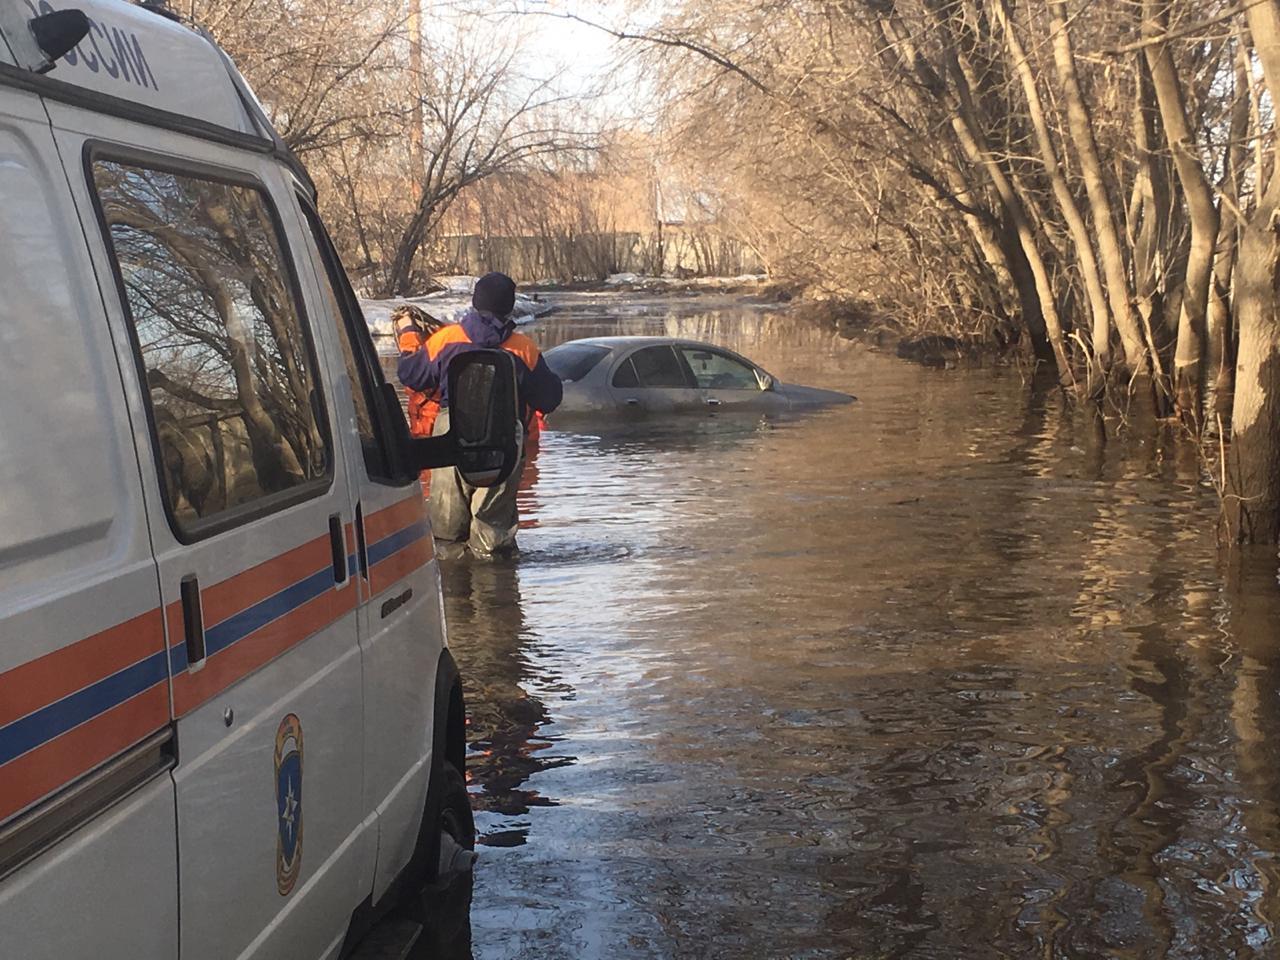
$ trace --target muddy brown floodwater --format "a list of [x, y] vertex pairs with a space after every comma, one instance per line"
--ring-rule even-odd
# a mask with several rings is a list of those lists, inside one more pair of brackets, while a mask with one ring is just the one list
[[1228, 560], [1214, 546], [1215, 495], [1182, 445], [1148, 435], [1099, 443], [1080, 416], [1029, 390], [1015, 370], [925, 370], [850, 344], [773, 311], [720, 301], [577, 296], [531, 332], [544, 345], [600, 333], [669, 333], [710, 340], [744, 352], [782, 379], [855, 392], [860, 403], [795, 420], [696, 419], [637, 428], [547, 433], [522, 495], [521, 556], [513, 563], [445, 565], [450, 640], [468, 683], [473, 801], [482, 841], [471, 913], [471, 952], [478, 958], [1279, 957], [1280, 743], [1280, 600], [1274, 551]]

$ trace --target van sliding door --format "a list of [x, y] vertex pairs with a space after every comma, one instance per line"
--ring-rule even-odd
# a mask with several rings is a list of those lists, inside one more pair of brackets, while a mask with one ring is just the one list
[[431, 769], [436, 671], [445, 645], [440, 580], [423, 493], [417, 479], [390, 479], [391, 469], [369, 369], [371, 357], [360, 355], [369, 343], [364, 321], [317, 215], [306, 200], [300, 198], [301, 225], [298, 248], [308, 247], [321, 295], [312, 309], [330, 349], [333, 377], [351, 384], [343, 393], [340, 413], [345, 422], [339, 438], [345, 444], [356, 511], [359, 551], [360, 622], [365, 686], [365, 758], [364, 803], [378, 813], [380, 840], [372, 892], [375, 903], [410, 860], [424, 811]]

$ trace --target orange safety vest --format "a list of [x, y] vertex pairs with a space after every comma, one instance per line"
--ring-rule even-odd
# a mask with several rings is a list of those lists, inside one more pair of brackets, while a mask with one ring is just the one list
[[[440, 409], [439, 402], [435, 395], [413, 390], [406, 389], [409, 431], [413, 437], [430, 437]], [[413, 352], [424, 347], [427, 338], [423, 333], [415, 328], [408, 328], [398, 336], [398, 349], [402, 352]], [[424, 496], [429, 495], [430, 470], [423, 470], [420, 475]]]

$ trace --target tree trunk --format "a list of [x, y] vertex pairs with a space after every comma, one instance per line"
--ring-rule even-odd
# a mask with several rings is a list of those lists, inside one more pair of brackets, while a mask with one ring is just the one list
[[983, 166], [992, 180], [1008, 216], [1031, 275], [1044, 324], [1044, 332], [1053, 356], [1059, 380], [1065, 384], [1071, 381], [1072, 373], [1063, 330], [1049, 273], [1024, 207], [1011, 182], [998, 162], [977, 138], [982, 134], [971, 111], [962, 108], [961, 115], [954, 117], [953, 125], [965, 148], [975, 162]]
[[[944, 56], [956, 90], [955, 96], [945, 96], [951, 115], [951, 125], [961, 146], [971, 161], [986, 171], [1007, 215], [1031, 274], [1044, 323], [1044, 332], [1053, 355], [1059, 382], [1072, 383], [1073, 376], [1054, 290], [1049, 273], [1024, 206], [1008, 175], [986, 144], [984, 131], [974, 111], [972, 95], [954, 48], [949, 46]], [[939, 26], [945, 29], [947, 25], [939, 19]], [[1030, 328], [1034, 341], [1037, 330]]]
[[1171, 186], [1172, 173], [1165, 158], [1156, 151], [1160, 136], [1159, 113], [1145, 58], [1138, 56], [1137, 61], [1133, 126], [1138, 168], [1129, 211], [1128, 233], [1133, 256], [1136, 304], [1153, 369], [1158, 411], [1162, 417], [1169, 414], [1172, 392], [1171, 369], [1174, 331], [1164, 322], [1180, 276], [1174, 240], [1180, 228], [1181, 207], [1176, 203]]
[[1004, 33], [1012, 64], [1021, 82], [1026, 97], [1038, 148], [1056, 199], [1073, 241], [1089, 303], [1092, 322], [1091, 341], [1095, 373], [1103, 376], [1110, 365], [1110, 312], [1090, 234], [1063, 173], [1053, 143], [1034, 75], [1023, 46], [1011, 21], [1006, 0], [991, 0], [993, 13]]
[[[1181, 412], [1199, 421], [1206, 334], [1208, 297], [1214, 264], [1214, 251], [1218, 234], [1219, 216], [1213, 192], [1198, 155], [1194, 133], [1188, 120], [1184, 95], [1168, 42], [1157, 42], [1144, 48], [1161, 117], [1179, 181], [1185, 194], [1191, 221], [1191, 238], [1186, 277], [1183, 286], [1175, 358], [1175, 397]], [[1143, 0], [1142, 34], [1147, 40], [1162, 37], [1168, 30], [1168, 0]]]
[[1236, 274], [1236, 321], [1240, 331], [1232, 421], [1232, 441], [1228, 452], [1227, 491], [1224, 507], [1230, 537], [1238, 542], [1276, 542], [1280, 534], [1280, 309], [1276, 300], [1280, 292], [1280, 187], [1280, 179], [1273, 177], [1272, 186], [1244, 231]]
[[413, 216], [403, 232], [397, 245], [384, 296], [408, 296], [411, 292], [410, 287], [413, 265], [426, 234], [426, 228], [431, 211], [426, 204], [425, 193], [417, 205]]
[[[1280, 301], [1280, 177], [1272, 175], [1259, 205], [1243, 231], [1237, 269], [1235, 303], [1239, 342], [1224, 512], [1229, 536], [1235, 541], [1276, 543], [1280, 536]], [[1274, 98], [1280, 82], [1280, 9], [1274, 0], [1262, 0], [1246, 6], [1246, 14], [1265, 79]]]
[[1222, 201], [1219, 205], [1220, 223], [1215, 264], [1207, 318], [1208, 346], [1208, 380], [1213, 386], [1213, 408], [1205, 411], [1207, 415], [1229, 421], [1234, 378], [1235, 354], [1230, 291], [1238, 253], [1238, 233], [1241, 225], [1237, 215], [1241, 198], [1244, 168], [1248, 158], [1247, 142], [1250, 117], [1248, 42], [1242, 37], [1236, 57], [1234, 98], [1230, 115], [1229, 136], [1223, 157]]
[[1093, 124], [1079, 83], [1069, 31], [1066, 0], [1049, 0], [1055, 66], [1065, 95], [1069, 133], [1079, 160], [1098, 240], [1100, 256], [1105, 274], [1112, 317], [1118, 331], [1126, 365], [1132, 372], [1149, 373], [1150, 367], [1149, 350], [1133, 300], [1116, 218], [1106, 186]]

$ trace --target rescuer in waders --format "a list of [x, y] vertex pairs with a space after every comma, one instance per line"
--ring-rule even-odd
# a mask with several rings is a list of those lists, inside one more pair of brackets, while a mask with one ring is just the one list
[[[515, 304], [516, 285], [511, 278], [495, 271], [476, 281], [471, 307], [459, 323], [446, 326], [429, 337], [421, 349], [401, 353], [397, 375], [408, 390], [435, 395], [440, 405], [432, 433], [440, 436], [449, 430], [448, 364], [454, 356], [470, 350], [500, 348], [513, 355], [516, 368], [520, 415], [524, 428], [524, 440], [537, 413], [550, 414], [562, 400], [562, 383], [547, 365], [533, 341], [517, 332], [510, 316]], [[518, 522], [516, 496], [524, 461], [523, 442], [518, 466], [503, 483], [486, 489], [467, 485], [455, 467], [432, 470], [430, 485], [430, 512], [434, 536], [441, 540], [467, 544], [476, 556], [485, 557], [514, 550]]]

